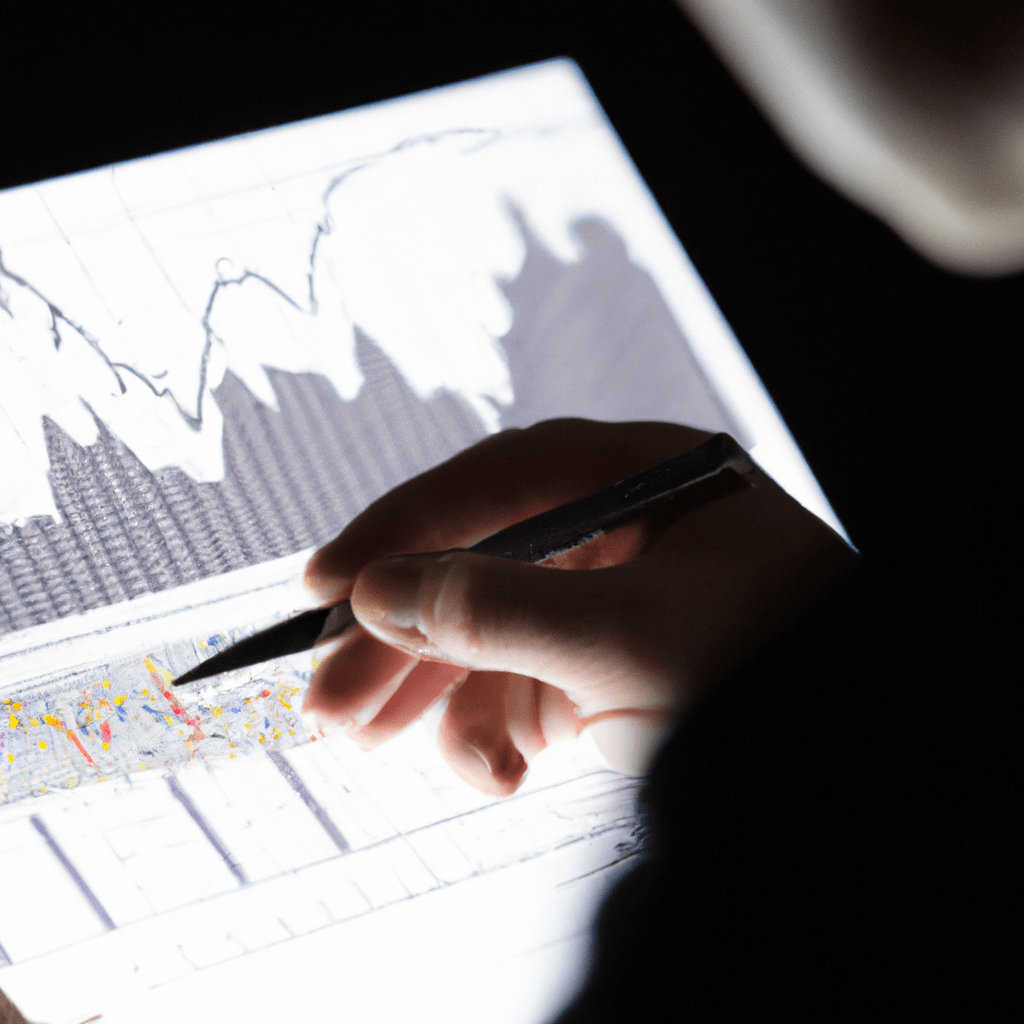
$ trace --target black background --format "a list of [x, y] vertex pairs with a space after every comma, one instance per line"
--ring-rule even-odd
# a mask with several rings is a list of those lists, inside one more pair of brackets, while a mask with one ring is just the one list
[[[1015, 678], [998, 663], [998, 649], [1019, 632], [1003, 587], [1016, 583], [1017, 347], [1024, 310], [1024, 276], [976, 279], [945, 273], [922, 260], [886, 227], [820, 182], [788, 151], [671, 0], [632, 0], [628, 3], [526, 0], [515, 4], [456, 3], [286, 4], [255, 9], [228, 3], [200, 12], [170, 5], [1, 4], [0, 187], [7, 187], [364, 104], [553, 57], [574, 57], [771, 394], [883, 594], [899, 668], [890, 670], [877, 643], [879, 677], [864, 687], [856, 729], [886, 722], [860, 746], [852, 735], [848, 748], [864, 778], [862, 820], [892, 792], [890, 833], [873, 833], [879, 865], [888, 864], [885, 842], [925, 851], [946, 842], [951, 852], [927, 868], [938, 881], [919, 905], [942, 909], [952, 888], [945, 930], [955, 936], [961, 906], [976, 905], [973, 886], [999, 874], [989, 856], [999, 837], [985, 830], [1016, 815], [1007, 802], [1007, 741], [991, 736], [992, 725], [1010, 719], [997, 684]], [[751, 698], [738, 691], [720, 731], [771, 713], [768, 697], [752, 712]], [[792, 727], [798, 737], [845, 713], [839, 697]], [[780, 768], [777, 807], [801, 804]], [[879, 930], [887, 931], [888, 897], [878, 897]], [[772, 764], [750, 762], [749, 777], [771, 776]], [[789, 837], [813, 837], [813, 826], [802, 824]]]
[[633, 0], [629, 4], [560, 0], [511, 4], [447, 3], [313, 4], [299, 0], [278, 5], [223, 4], [203, 10], [164, 4], [1, 4], [0, 188], [16, 185], [364, 104], [564, 54], [579, 62], [618, 133], [757, 369], [858, 547], [868, 550], [895, 537], [877, 513], [897, 464], [924, 458], [938, 471], [937, 452], [960, 437], [961, 450], [944, 452], [957, 462], [969, 457], [966, 436], [934, 422], [935, 416], [1002, 431], [1008, 412], [997, 395], [1020, 323], [1024, 283], [1021, 277], [978, 281], [946, 274], [915, 256], [893, 233], [820, 182], [790, 153], [670, 0]]

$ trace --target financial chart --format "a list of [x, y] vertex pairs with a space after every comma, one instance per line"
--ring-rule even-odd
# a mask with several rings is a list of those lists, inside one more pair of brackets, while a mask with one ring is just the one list
[[[558, 60], [416, 96], [0, 193], [0, 802], [0, 848], [9, 884], [0, 926], [0, 987], [39, 1021], [166, 1019], [201, 992], [199, 1019], [277, 1020], [301, 1006], [307, 1020], [335, 1020], [330, 1001], [309, 990], [303, 964], [338, 965], [351, 1019], [379, 1019], [382, 1005], [422, 1020], [470, 1020], [482, 992], [506, 1008], [488, 1020], [543, 1020], [567, 997], [586, 960], [586, 927], [600, 896], [635, 853], [635, 781], [613, 773], [585, 740], [542, 752], [516, 796], [500, 802], [468, 790], [439, 758], [433, 738], [438, 709], [372, 755], [309, 728], [298, 711], [314, 665], [311, 653], [173, 692], [169, 682], [210, 652], [311, 605], [298, 583], [307, 556], [385, 491], [495, 431], [559, 416], [673, 421], [734, 435], [795, 498], [842, 530], [763, 389], [573, 63]], [[396, 988], [379, 965], [384, 945], [410, 981]], [[471, 983], [443, 951], [446, 943], [478, 965]]]

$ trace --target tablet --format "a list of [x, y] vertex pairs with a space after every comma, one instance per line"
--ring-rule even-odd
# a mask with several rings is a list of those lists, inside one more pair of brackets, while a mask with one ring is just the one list
[[[224, 645], [311, 605], [299, 582], [308, 555], [379, 495], [491, 433], [556, 417], [672, 421], [733, 435], [790, 494], [841, 533], [842, 529], [759, 380], [574, 63], [562, 59], [359, 109], [0, 192], [0, 846], [13, 897], [0, 924], [0, 984], [31, 1018], [171, 1021], [187, 999], [193, 1020], [334, 1020], [300, 982], [310, 964], [343, 971], [347, 1019], [471, 1020], [481, 992], [502, 994], [489, 1021], [542, 1019], [566, 999], [586, 954], [586, 926], [597, 900], [635, 851], [634, 780], [615, 775], [585, 741], [542, 752], [515, 798], [497, 802], [467, 789], [441, 761], [432, 738], [439, 708], [372, 755], [310, 730], [298, 711], [314, 665], [308, 653], [172, 694], [168, 683], [206, 648]], [[382, 983], [400, 962], [408, 985]]]

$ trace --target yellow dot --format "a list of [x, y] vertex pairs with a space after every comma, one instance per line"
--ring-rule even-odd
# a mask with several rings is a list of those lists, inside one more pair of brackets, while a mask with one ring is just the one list
[[101, 747], [105, 750], [109, 750], [110, 748], [110, 743], [108, 742], [103, 742]]
[[40, 740], [37, 744], [40, 750], [44, 750], [48, 749], [48, 745], [46, 741]]
[[19, 721], [13, 713], [9, 715], [9, 728], [13, 730], [17, 728], [19, 724]]
[[8, 753], [7, 758], [10, 763], [14, 763], [15, 759], [15, 755]]
[[109, 689], [111, 685], [110, 680], [108, 677], [102, 684], [103, 688]]
[[18, 711], [22, 709], [22, 703], [17, 701], [13, 702], [13, 710]]
[[115, 705], [119, 706], [127, 699], [126, 694], [122, 696], [118, 696], [114, 697], [113, 702]]

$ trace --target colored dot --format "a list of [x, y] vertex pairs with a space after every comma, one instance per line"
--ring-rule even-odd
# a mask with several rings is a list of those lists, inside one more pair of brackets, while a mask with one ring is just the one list
[[18, 711], [22, 709], [22, 703], [17, 701], [13, 702], [13, 710]]
[[40, 750], [44, 750], [48, 749], [48, 745], [46, 741], [40, 740], [37, 744]]
[[7, 757], [9, 762], [12, 763], [15, 761], [15, 755], [8, 753]]

